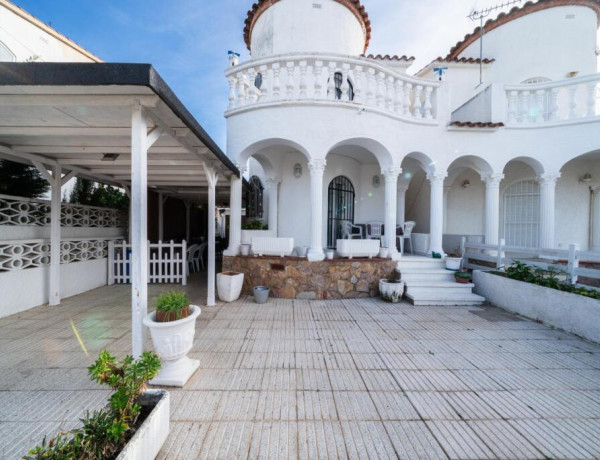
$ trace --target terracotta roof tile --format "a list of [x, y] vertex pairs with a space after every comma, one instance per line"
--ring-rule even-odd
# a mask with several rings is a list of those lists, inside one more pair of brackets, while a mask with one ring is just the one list
[[[258, 0], [248, 12], [245, 22], [244, 35], [244, 40], [249, 50], [250, 48], [251, 36], [254, 25], [262, 13], [280, 0]], [[365, 33], [365, 43], [364, 52], [367, 49], [371, 38], [371, 22], [365, 9], [360, 0], [334, 0], [350, 9], [362, 25]]]
[[466, 122], [454, 121], [449, 124], [449, 126], [459, 127], [464, 128], [499, 128], [504, 126], [504, 122], [472, 122], [468, 121]]
[[362, 57], [365, 57], [369, 59], [381, 60], [392, 61], [402, 61], [411, 62], [415, 60], [414, 56], [409, 57], [405, 55], [400, 56], [396, 55], [391, 56], [389, 55], [384, 55], [378, 54], [376, 55], [371, 54], [367, 55], [363, 55]]
[[[526, 3], [521, 7], [514, 7], [507, 13], [500, 13], [495, 19], [491, 19], [486, 22], [483, 30], [487, 33], [496, 28], [511, 21], [535, 12], [559, 6], [586, 6], [594, 10], [598, 17], [598, 23], [600, 26], [600, 0], [538, 0], [535, 4], [531, 1]], [[470, 45], [480, 38], [480, 27], [478, 27], [470, 34], [468, 34], [451, 49], [445, 59], [455, 59]]]

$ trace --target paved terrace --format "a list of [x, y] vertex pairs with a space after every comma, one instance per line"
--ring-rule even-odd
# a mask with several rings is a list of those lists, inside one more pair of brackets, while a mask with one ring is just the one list
[[[600, 458], [600, 346], [491, 308], [413, 307], [407, 304], [393, 305], [374, 300], [346, 301], [273, 301], [262, 307], [246, 299], [202, 311], [192, 355], [201, 360], [201, 368], [183, 390], [172, 390], [172, 429], [160, 458], [346, 458]], [[85, 368], [103, 346], [122, 355], [130, 349], [129, 322], [129, 285], [102, 288], [64, 301], [61, 307], [43, 307], [0, 320], [0, 459], [16, 459], [45, 434], [72, 427], [84, 410], [102, 405], [108, 393], [88, 380]], [[86, 357], [71, 325], [72, 321], [91, 357]], [[199, 289], [191, 289], [192, 299], [204, 298]], [[153, 297], [166, 286], [150, 286]]]

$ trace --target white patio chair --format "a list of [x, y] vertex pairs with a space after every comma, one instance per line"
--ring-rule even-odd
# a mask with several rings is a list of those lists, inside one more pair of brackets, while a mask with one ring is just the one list
[[[360, 226], [354, 225], [349, 221], [343, 221], [340, 225], [341, 227], [342, 239], [355, 239], [353, 238], [363, 239], [362, 229]], [[358, 234], [354, 232], [355, 229], [358, 230]]]
[[204, 243], [200, 244], [197, 250], [197, 256], [195, 260], [196, 265], [197, 263], [198, 271], [200, 270], [200, 264], [202, 268], [203, 271], [205, 267], [203, 259], [204, 257], [204, 253], [207, 247], [208, 243], [204, 242]]
[[197, 244], [193, 244], [188, 247], [186, 251], [186, 255], [188, 267], [187, 266], [188, 275], [190, 274], [190, 270], [195, 272], [194, 258], [195, 254], [197, 251], [199, 245]]
[[383, 235], [383, 223], [380, 221], [371, 221], [366, 224], [367, 239], [380, 239]]
[[403, 235], [397, 235], [397, 239], [399, 239], [400, 243], [400, 249], [402, 254], [404, 251], [404, 239], [408, 239], [410, 246], [410, 251], [413, 255], [412, 232], [412, 231], [416, 224], [414, 221], [408, 221], [404, 223]]

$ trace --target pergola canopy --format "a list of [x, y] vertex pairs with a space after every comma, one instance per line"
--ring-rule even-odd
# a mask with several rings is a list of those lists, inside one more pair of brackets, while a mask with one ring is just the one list
[[[132, 106], [141, 105], [149, 124], [149, 138], [155, 143], [148, 149], [148, 186], [158, 192], [186, 199], [202, 199], [207, 193], [208, 182], [204, 170], [204, 165], [217, 171], [221, 177], [239, 176], [239, 171], [202, 128], [150, 64], [67, 63], [0, 63], [0, 157], [10, 160], [49, 166], [60, 165], [64, 171], [72, 171], [79, 176], [122, 187], [129, 187], [131, 180], [131, 142]], [[229, 199], [229, 181], [220, 180], [217, 195]]]

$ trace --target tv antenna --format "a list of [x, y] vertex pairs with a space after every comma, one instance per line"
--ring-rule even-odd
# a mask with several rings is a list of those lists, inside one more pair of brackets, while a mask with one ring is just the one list
[[484, 25], [484, 19], [489, 16], [492, 12], [512, 5], [519, 4], [523, 1], [521, 0], [510, 0], [500, 4], [479, 10], [473, 10], [467, 17], [473, 21], [480, 21], [480, 85], [483, 81], [482, 77], [483, 55], [483, 47]]

